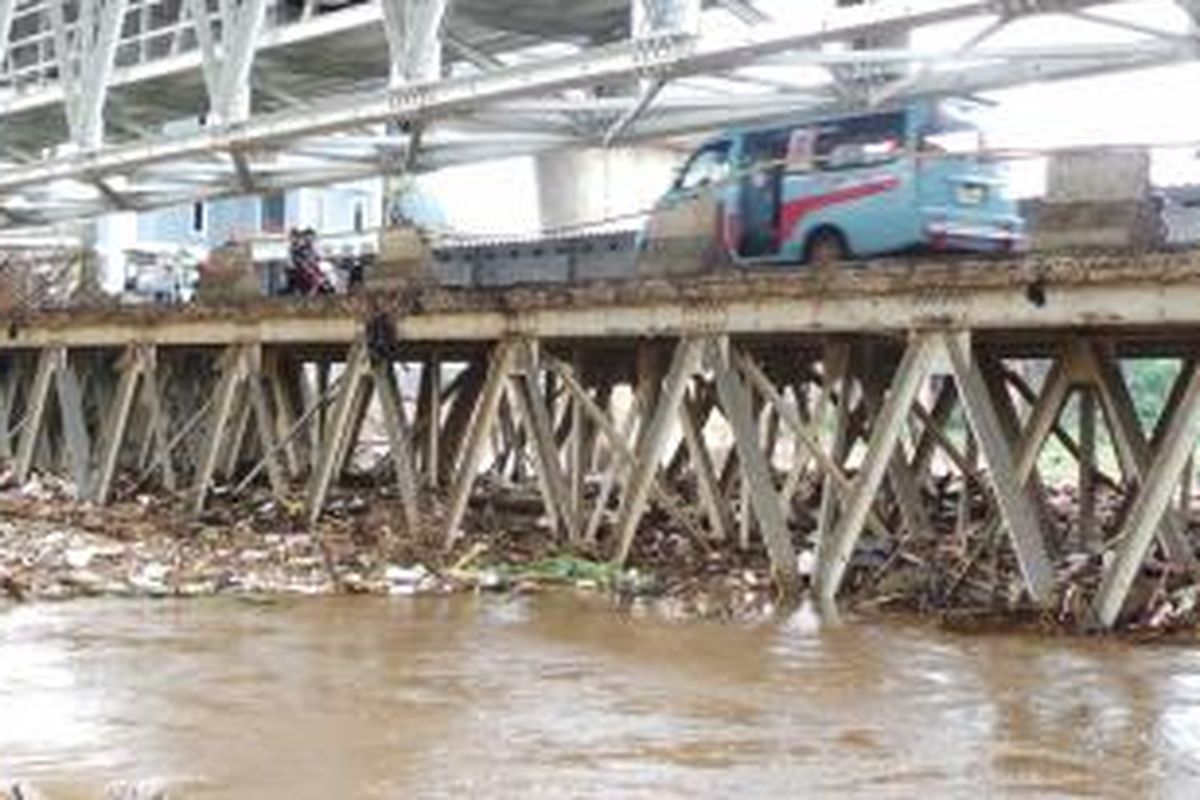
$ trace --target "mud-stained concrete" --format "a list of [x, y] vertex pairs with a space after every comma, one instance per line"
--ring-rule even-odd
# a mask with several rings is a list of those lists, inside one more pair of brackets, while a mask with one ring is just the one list
[[[716, 305], [761, 299], [821, 302], [847, 298], [912, 296], [916, 301], [1011, 289], [1026, 294], [1033, 305], [1050, 293], [1079, 287], [1200, 286], [1200, 251], [1097, 253], [1033, 254], [1009, 258], [915, 257], [846, 264], [836, 272], [817, 272], [800, 267], [749, 271], [724, 270], [707, 274], [563, 284], [526, 285], [503, 289], [449, 289], [418, 282], [402, 290], [310, 298], [255, 298], [219, 304], [192, 303], [176, 306], [81, 305], [67, 309], [19, 309], [8, 313], [7, 347], [19, 346], [31, 331], [60, 332], [89, 327], [116, 326], [138, 330], [143, 338], [153, 339], [155, 327], [202, 322], [252, 325], [273, 320], [367, 320], [381, 314], [397, 318], [436, 314], [518, 313], [540, 311], [645, 307], [666, 304]], [[1119, 323], [1121, 309], [1113, 309], [1113, 317], [1108, 322]]]

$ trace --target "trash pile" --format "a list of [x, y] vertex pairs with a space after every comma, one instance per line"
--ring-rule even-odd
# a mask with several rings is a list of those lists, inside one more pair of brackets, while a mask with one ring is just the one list
[[[235, 500], [219, 491], [209, 509], [197, 518], [162, 496], [140, 494], [104, 508], [74, 502], [71, 484], [50, 477], [36, 478], [21, 487], [9, 486], [0, 480], [0, 602], [90, 596], [166, 597], [171, 596], [350, 593], [408, 595], [485, 591], [525, 593], [559, 587], [607, 594], [619, 603], [653, 602], [669, 616], [752, 620], [774, 612], [776, 597], [764, 548], [713, 541], [656, 508], [649, 512], [624, 569], [610, 563], [605, 542], [564, 542], [551, 531], [536, 493], [527, 488], [489, 484], [472, 499], [470, 533], [447, 552], [435, 509], [430, 509], [428, 529], [407, 532], [399, 501], [386, 489], [339, 489], [331, 498], [321, 524], [309, 530], [302, 510], [260, 493]], [[904, 612], [940, 619], [946, 626], [965, 631], [1019, 628], [1058, 632], [1092, 629], [1091, 604], [1116, 545], [1098, 533], [1116, 529], [1129, 503], [1118, 487], [1104, 487], [1098, 494], [1096, 533], [1087, 543], [1079, 539], [1075, 496], [1070, 489], [1047, 489], [1049, 547], [1058, 572], [1058, 594], [1050, 608], [1034, 608], [1025, 590], [1020, 569], [1003, 526], [996, 524], [982, 488], [973, 487], [965, 504], [957, 485], [939, 485], [928, 532], [916, 536], [902, 530], [895, 509], [887, 509], [892, 536], [864, 534], [848, 569], [841, 605], [860, 614]], [[1200, 630], [1200, 585], [1194, 572], [1157, 554], [1142, 568], [1119, 624], [1123, 631], [1150, 636]], [[794, 530], [802, 577], [812, 576], [814, 556], [811, 530]], [[815, 519], [814, 495], [797, 494], [795, 521]]]
[[[347, 593], [413, 595], [474, 591], [526, 593], [561, 587], [609, 594], [623, 599], [697, 593], [702, 585], [721, 583], [723, 592], [737, 594], [743, 583], [770, 594], [767, 577], [747, 568], [730, 577], [728, 558], [711, 552], [705, 556], [706, 569], [695, 572], [688, 561], [661, 574], [643, 567], [620, 569], [596, 554], [566, 550], [532, 515], [521, 512], [529, 503], [490, 500], [488, 532], [470, 537], [451, 552], [445, 552], [438, 529], [406, 533], [397, 499], [347, 492], [332, 499], [329, 513], [315, 530], [305, 530], [302, 509], [286, 507], [263, 495], [236, 504], [220, 497], [197, 519], [157, 496], [143, 495], [102, 508], [74, 502], [71, 484], [53, 479], [35, 479], [23, 486], [0, 491], [0, 601], [57, 600], [79, 597], [192, 597], [221, 594], [258, 595]], [[671, 536], [648, 536], [644, 549], [676, 554], [684, 549]]]
[[[1096, 534], [1091, 541], [1082, 541], [1078, 527], [1077, 496], [1072, 488], [1046, 488], [1048, 545], [1056, 570], [1057, 595], [1049, 608], [1035, 609], [1026, 593], [1020, 568], [1004, 528], [989, 517], [987, 498], [973, 492], [963, 516], [960, 491], [942, 487], [936, 508], [943, 510], [931, 520], [932, 534], [924, 537], [900, 536], [883, 541], [864, 536], [852, 562], [847, 583], [850, 604], [859, 611], [896, 610], [936, 617], [948, 628], [965, 631], [1026, 628], [1050, 632], [1087, 632], [1096, 628], [1091, 606], [1106, 569], [1115, 556], [1116, 541], [1103, 539], [1099, 532], [1115, 530], [1127, 511], [1128, 495], [1113, 486], [1097, 490]], [[1169, 562], [1160, 551], [1149, 556], [1134, 584], [1118, 627], [1125, 633], [1150, 637], [1183, 632], [1193, 637], [1200, 629], [1200, 576], [1182, 564]]]

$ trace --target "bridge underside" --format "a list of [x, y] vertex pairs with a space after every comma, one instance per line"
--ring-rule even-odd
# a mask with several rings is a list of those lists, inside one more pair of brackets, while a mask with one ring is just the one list
[[[389, 457], [388, 482], [402, 501], [407, 526], [437, 529], [450, 546], [474, 524], [470, 502], [483, 484], [535, 481], [548, 522], [564, 543], [603, 547], [619, 562], [629, 558], [649, 518], [668, 519], [703, 543], [765, 548], [782, 592], [801, 589], [800, 550], [815, 550], [814, 591], [827, 606], [862, 575], [860, 554], [935, 540], [996, 549], [1017, 564], [1028, 601], [1043, 608], [1060, 602], [1060, 566], [1071, 554], [1112, 552], [1090, 607], [1100, 624], [1116, 624], [1147, 561], [1190, 566], [1196, 543], [1187, 528], [1193, 454], [1200, 431], [1200, 377], [1195, 368], [1200, 257], [1189, 253], [881, 265], [832, 275], [761, 273], [475, 294], [434, 289], [297, 304], [280, 302], [180, 309], [45, 311], [12, 318], [0, 342], [0, 454], [21, 482], [38, 470], [69, 476], [80, 498], [100, 503], [155, 484], [200, 513], [217, 487], [236, 495], [260, 483], [281, 499], [304, 495], [308, 520], [315, 523], [362, 448], [377, 439]], [[1158, 359], [1174, 382], [1152, 420], [1137, 403], [1126, 375], [1143, 359]], [[948, 515], [938, 505], [948, 484], [987, 498]], [[1068, 515], [1046, 501], [1046, 486], [1067, 481], [1079, 499]], [[1043, 475], [1049, 451], [1067, 454], [1071, 468]], [[1101, 510], [1096, 497], [1111, 489], [1124, 498], [1115, 512]]]

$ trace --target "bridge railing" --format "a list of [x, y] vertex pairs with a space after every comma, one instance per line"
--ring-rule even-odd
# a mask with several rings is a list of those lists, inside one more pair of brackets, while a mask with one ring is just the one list
[[[118, 69], [139, 66], [176, 57], [197, 50], [199, 45], [189, 5], [185, 0], [129, 0], [124, 16], [114, 64]], [[7, 45], [0, 48], [0, 91], [29, 92], [48, 88], [58, 83], [60, 69], [53, 18], [46, 0], [18, 3], [13, 15]], [[321, 0], [269, 0], [265, 25], [268, 29], [290, 26], [318, 15], [333, 14], [369, 0], [356, 0], [346, 3], [331, 4]], [[73, 35], [78, 23], [78, 13], [67, 10], [65, 29], [68, 37]], [[219, 23], [221, 19], [220, 3], [209, 6], [209, 17]]]

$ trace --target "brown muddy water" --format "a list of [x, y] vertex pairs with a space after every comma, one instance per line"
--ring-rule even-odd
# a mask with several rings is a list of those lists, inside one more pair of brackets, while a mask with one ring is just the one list
[[614, 611], [604, 601], [551, 595], [521, 598], [313, 598], [254, 604], [230, 599], [179, 601], [86, 601], [16, 607], [0, 613], [0, 779], [27, 781], [51, 799], [97, 797], [115, 780], [154, 779], [173, 786], [172, 798], [596, 797], [603, 798], [740, 797], [1200, 797], [1200, 649], [1016, 636], [957, 637], [917, 625], [873, 622], [821, 629], [804, 609], [786, 621], [749, 625], [671, 621], [651, 614]]

